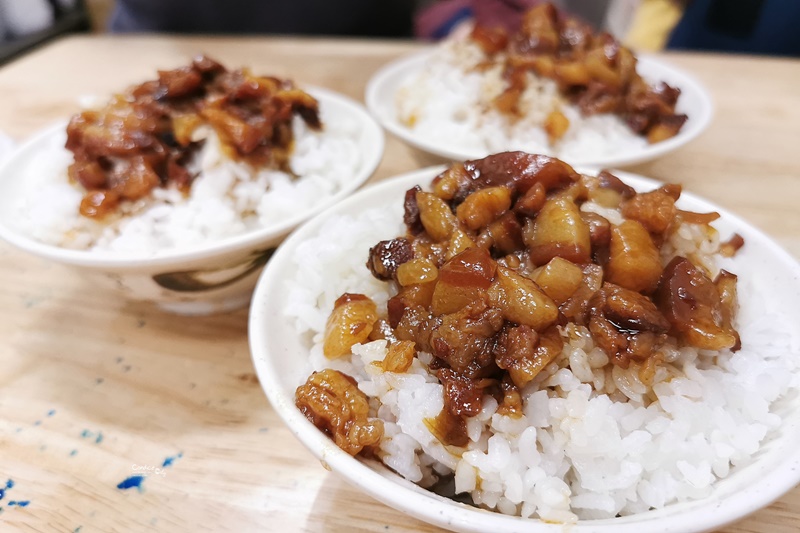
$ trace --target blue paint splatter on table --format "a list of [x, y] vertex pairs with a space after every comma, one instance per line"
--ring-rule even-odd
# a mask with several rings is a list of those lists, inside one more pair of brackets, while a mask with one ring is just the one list
[[[130, 476], [122, 481], [117, 486], [118, 489], [125, 490], [132, 488], [137, 488], [140, 493], [143, 492], [143, 482], [152, 469], [154, 467], [144, 467], [148, 469], [148, 474], [142, 475], [136, 475]], [[183, 457], [183, 452], [180, 452], [173, 456], [167, 456], [162, 463], [162, 468], [170, 467], [179, 459]], [[159, 469], [155, 468], [155, 473], [159, 474]]]
[[[7, 491], [11, 490], [15, 486], [15, 482], [11, 479], [8, 479], [5, 483], [4, 487], [0, 487], [0, 501], [6, 496]], [[30, 500], [11, 500], [7, 503], [7, 507], [26, 507], [30, 504]], [[0, 512], [2, 512], [4, 508], [0, 507]]]
[[138, 475], [133, 475], [135, 476], [130, 476], [118, 484], [117, 487], [118, 489], [125, 490], [133, 488], [137, 488], [139, 492], [143, 492], [142, 482], [145, 480], [144, 476]]
[[56, 413], [56, 411], [52, 409], [49, 412], [48, 410], [47, 416], [50, 417], [54, 416]]
[[70, 453], [69, 455], [71, 456], [71, 457], [76, 455], [78, 452], [78, 450], [77, 449], [73, 449]]
[[184, 453], [180, 452], [175, 456], [169, 456], [165, 458], [162, 464], [162, 467], [170, 467], [176, 460], [182, 458]]
[[13, 501], [9, 501], [8, 506], [10, 507], [14, 506], [23, 507], [27, 507], [30, 503], [30, 501], [25, 500], [19, 501], [15, 501], [11, 500]]
[[81, 433], [81, 438], [94, 438], [96, 444], [100, 444], [104, 438], [103, 433], [99, 431], [95, 433], [85, 428]]

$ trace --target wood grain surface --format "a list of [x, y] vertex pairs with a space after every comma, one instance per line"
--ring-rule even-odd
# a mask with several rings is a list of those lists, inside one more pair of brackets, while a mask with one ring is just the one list
[[[131, 304], [97, 290], [76, 271], [32, 257], [0, 242], [0, 489], [13, 480], [0, 503], [0, 530], [77, 532], [186, 531], [434, 532], [440, 530], [403, 515], [359, 493], [325, 470], [291, 435], [268, 404], [255, 377], [247, 345], [247, 311], [201, 318], [176, 317], [142, 304]], [[669, 54], [664, 58], [697, 76], [709, 89], [717, 108], [712, 125], [699, 139], [673, 154], [630, 170], [658, 179], [674, 182], [735, 212], [768, 233], [796, 257], [800, 257], [800, 90], [800, 61], [723, 55]], [[104, 95], [153, 76], [155, 69], [176, 67], [198, 52], [205, 52], [230, 65], [240, 65], [332, 89], [362, 101], [365, 84], [374, 71], [388, 61], [419, 48], [416, 44], [380, 41], [141, 37], [85, 37], [62, 40], [0, 69], [0, 129], [18, 140], [78, 110], [77, 98], [86, 94]], [[786, 533], [800, 529], [800, 489], [794, 490], [769, 507], [723, 530], [728, 533]], [[439, 161], [388, 137], [385, 157], [372, 181]], [[141, 489], [118, 490], [117, 485], [143, 467], [162, 471], [146, 478]]]

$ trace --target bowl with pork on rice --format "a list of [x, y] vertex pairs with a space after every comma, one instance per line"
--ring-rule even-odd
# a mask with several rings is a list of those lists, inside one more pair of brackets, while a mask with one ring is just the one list
[[397, 60], [383, 67], [371, 78], [366, 91], [366, 103], [371, 112], [388, 131], [421, 150], [454, 160], [474, 159], [507, 149], [552, 155], [580, 165], [616, 167], [648, 161], [679, 148], [698, 136], [709, 125], [714, 108], [707, 90], [690, 75], [654, 57], [634, 54], [606, 33], [595, 33], [585, 23], [560, 13], [551, 5], [541, 4], [524, 15], [519, 29], [512, 31], [476, 26], [470, 34], [451, 37], [435, 47]]
[[800, 482], [800, 396], [800, 331], [800, 265], [768, 237], [734, 215], [673, 185], [622, 172], [578, 171], [556, 159], [513, 151], [455, 165], [417, 171], [365, 189], [300, 227], [281, 247], [260, 277], [251, 305], [249, 332], [252, 357], [265, 394], [291, 430], [324, 465], [376, 499], [420, 519], [458, 532], [555, 532], [709, 531], [769, 504]]
[[97, 281], [131, 299], [150, 301], [175, 312], [191, 314], [221, 311], [247, 305], [259, 272], [277, 245], [301, 222], [352, 193], [370, 177], [383, 155], [383, 131], [360, 105], [339, 94], [320, 88], [300, 89], [292, 81], [252, 74], [248, 69], [230, 70], [202, 55], [183, 67], [158, 73], [158, 78], [131, 88], [101, 106], [88, 109], [30, 139], [15, 152], [0, 171], [0, 237], [26, 251], [94, 273]]

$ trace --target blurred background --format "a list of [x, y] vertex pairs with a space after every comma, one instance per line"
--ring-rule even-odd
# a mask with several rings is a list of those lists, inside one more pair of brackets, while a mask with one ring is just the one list
[[[441, 39], [475, 21], [488, 25], [503, 25], [513, 28], [521, 13], [541, 0], [0, 0], [0, 62], [7, 62], [22, 53], [61, 35], [85, 32], [148, 32], [222, 34], [283, 34], [393, 38]], [[598, 29], [608, 31], [635, 50], [685, 49], [800, 56], [800, 0], [551, 0], [562, 10], [578, 16]]]

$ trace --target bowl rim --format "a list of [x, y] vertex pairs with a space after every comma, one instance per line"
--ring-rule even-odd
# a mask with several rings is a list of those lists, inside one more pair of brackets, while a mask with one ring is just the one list
[[[72, 265], [101, 269], [122, 270], [160, 267], [212, 258], [259, 247], [265, 243], [289, 233], [292, 229], [350, 195], [364, 185], [374, 174], [383, 158], [385, 147], [385, 136], [383, 130], [362, 104], [347, 96], [331, 90], [311, 85], [302, 85], [301, 88], [319, 100], [323, 106], [326, 100], [348, 109], [348, 113], [358, 121], [362, 130], [375, 144], [375, 150], [369, 153], [359, 150], [363, 158], [361, 169], [339, 190], [312, 208], [306, 208], [296, 215], [271, 225], [184, 249], [171, 249], [143, 257], [134, 254], [104, 251], [73, 250], [41, 242], [21, 233], [0, 220], [0, 238], [26, 252], [55, 261]], [[67, 121], [63, 120], [45, 128], [31, 136], [15, 149], [0, 165], [0, 180], [8, 179], [18, 161], [29, 157], [40, 149], [40, 145], [65, 129]]]
[[[709, 90], [691, 74], [665, 61], [653, 54], [638, 52], [637, 57], [639, 63], [666, 73], [670, 76], [681, 80], [679, 88], [685, 93], [687, 89], [696, 96], [702, 112], [690, 117], [686, 124], [676, 136], [640, 149], [624, 152], [620, 155], [613, 155], [596, 158], [578, 163], [583, 166], [614, 167], [625, 167], [656, 159], [689, 143], [705, 131], [713, 119], [715, 108]], [[368, 110], [379, 123], [391, 133], [406, 143], [428, 153], [454, 160], [466, 160], [482, 158], [489, 154], [436, 145], [419, 138], [411, 130], [400, 123], [396, 118], [386, 116], [382, 111], [386, 103], [387, 86], [395, 77], [404, 73], [418, 72], [438, 49], [436, 45], [425, 50], [405, 55], [383, 66], [372, 75], [367, 84], [365, 91], [365, 101]]]
[[[272, 360], [281, 354], [270, 354], [267, 327], [271, 307], [273, 316], [276, 310], [269, 299], [271, 287], [281, 287], [281, 271], [298, 245], [317, 232], [329, 217], [349, 212], [361, 203], [363, 197], [377, 198], [404, 185], [423, 180], [428, 181], [446, 167], [436, 166], [401, 174], [365, 188], [357, 194], [324, 211], [295, 230], [278, 250], [259, 278], [251, 303], [248, 324], [249, 344], [255, 370], [262, 388], [273, 407], [291, 432], [322, 464], [368, 495], [401, 512], [444, 528], [478, 533], [490, 529], [498, 532], [559, 533], [566, 531], [608, 533], [637, 533], [646, 530], [680, 533], [709, 531], [730, 524], [768, 505], [800, 483], [800, 447], [772, 467], [765, 475], [759, 476], [746, 465], [742, 472], [753, 484], [724, 497], [715, 494], [699, 500], [672, 503], [664, 508], [619, 518], [579, 521], [574, 525], [552, 524], [539, 520], [508, 516], [459, 503], [426, 491], [391, 471], [381, 463], [353, 458], [339, 448], [303, 416], [295, 406], [293, 400], [282, 393], [282, 381]], [[721, 207], [689, 192], [682, 193], [701, 206], [718, 211], [727, 221], [755, 236], [795, 273], [800, 284], [800, 263], [762, 231]], [[615, 170], [621, 179], [655, 189], [664, 183], [636, 174]], [[797, 434], [800, 423], [792, 420], [789, 427]], [[579, 172], [595, 172], [599, 170], [580, 167]]]

